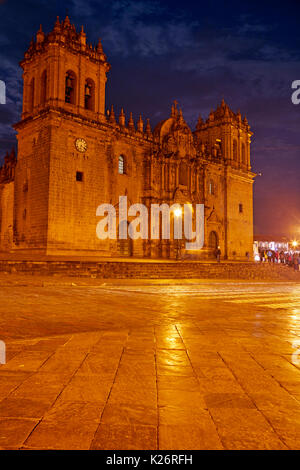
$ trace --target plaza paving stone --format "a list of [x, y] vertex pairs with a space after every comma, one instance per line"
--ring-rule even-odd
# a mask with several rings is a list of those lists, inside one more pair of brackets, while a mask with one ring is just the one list
[[202, 281], [92, 281], [55, 279], [42, 285], [38, 278], [21, 277], [8, 279], [1, 276], [0, 281], [2, 300], [0, 307], [0, 339], [6, 342], [7, 362], [0, 366], [0, 449], [244, 449], [300, 449], [300, 283], [282, 282]]

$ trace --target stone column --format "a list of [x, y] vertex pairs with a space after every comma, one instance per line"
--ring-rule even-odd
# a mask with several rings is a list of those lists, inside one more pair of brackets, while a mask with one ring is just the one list
[[168, 191], [169, 189], [169, 177], [170, 179], [169, 171], [170, 167], [169, 163], [165, 163], [165, 191]]
[[238, 146], [237, 150], [238, 154], [237, 156], [238, 166], [240, 168], [242, 163], [241, 158], [242, 153], [241, 144], [242, 146], [241, 132], [242, 132], [240, 128], [238, 131]]
[[23, 75], [23, 107], [22, 112], [27, 114], [29, 106], [28, 100], [29, 102], [29, 93], [30, 83], [30, 79], [27, 72], [24, 72]]
[[250, 152], [251, 137], [251, 133], [248, 133], [248, 138], [246, 146], [245, 144], [246, 159], [247, 163], [247, 168], [249, 172], [251, 169]]
[[58, 106], [59, 91], [60, 85], [64, 92], [65, 90], [65, 83], [59, 84], [59, 63], [57, 50], [57, 46], [51, 46], [52, 50], [51, 61], [50, 61], [48, 77], [48, 99], [51, 105]]
[[102, 66], [100, 69], [100, 76], [98, 93], [99, 99], [99, 108], [97, 111], [101, 114], [105, 114], [105, 94], [106, 82], [107, 80], [105, 68]]
[[178, 187], [179, 183], [179, 162], [177, 162], [173, 165], [175, 165], [175, 188]]
[[163, 160], [161, 163], [161, 191], [163, 192], [165, 188], [165, 164]]

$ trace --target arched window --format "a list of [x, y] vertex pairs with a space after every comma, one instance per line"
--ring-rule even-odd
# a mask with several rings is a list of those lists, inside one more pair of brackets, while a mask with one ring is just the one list
[[186, 163], [185, 162], [181, 162], [179, 168], [179, 184], [187, 186], [188, 184], [188, 168]]
[[242, 163], [245, 164], [246, 164], [246, 154], [245, 149], [245, 145], [243, 142], [242, 147]]
[[236, 161], [238, 160], [237, 145], [237, 141], [235, 138], [233, 141], [233, 160]]
[[33, 77], [30, 83], [29, 90], [29, 111], [32, 111], [34, 107], [34, 103], [35, 85], [35, 80]]
[[118, 173], [121, 174], [125, 174], [125, 160], [123, 155], [120, 155], [118, 158]]
[[75, 72], [69, 71], [66, 73], [65, 82], [65, 101], [66, 103], [75, 104], [76, 82], [76, 77], [74, 73]]
[[42, 105], [46, 103], [47, 95], [47, 72], [45, 69], [41, 77], [41, 100], [40, 100]]
[[85, 81], [85, 90], [84, 88], [85, 95], [84, 97], [85, 109], [88, 109], [94, 111], [95, 107], [95, 85], [93, 80], [89, 78]]

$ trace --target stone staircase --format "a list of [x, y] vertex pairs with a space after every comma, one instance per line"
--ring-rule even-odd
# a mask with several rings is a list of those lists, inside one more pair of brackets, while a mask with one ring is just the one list
[[300, 272], [296, 272], [291, 268], [281, 265], [264, 263], [262, 264], [250, 262], [222, 262], [219, 264], [215, 262], [168, 261], [168, 262], [139, 260], [105, 261], [77, 261], [65, 260], [61, 261], [45, 260], [41, 261], [9, 260], [0, 260], [0, 272], [9, 274], [14, 273], [49, 276], [57, 275], [66, 276], [120, 279], [212, 279], [269, 280], [300, 281]]

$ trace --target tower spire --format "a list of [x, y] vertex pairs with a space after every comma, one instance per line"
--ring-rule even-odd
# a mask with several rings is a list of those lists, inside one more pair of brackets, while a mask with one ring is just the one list
[[131, 111], [130, 113], [130, 117], [128, 123], [128, 128], [131, 130], [135, 130], [134, 122], [133, 119], [133, 115]]
[[178, 110], [177, 108], [178, 102], [179, 101], [175, 100], [172, 102], [174, 103], [172, 107], [172, 117], [177, 118], [178, 114]]
[[84, 31], [83, 25], [82, 24], [81, 30], [79, 34], [80, 43], [81, 45], [81, 49], [83, 49], [84, 51], [86, 44], [86, 35]]
[[38, 44], [43, 42], [45, 38], [45, 35], [42, 29], [42, 26], [41, 23], [38, 31], [36, 35], [36, 39]]
[[125, 114], [123, 108], [121, 108], [121, 111], [119, 117], [119, 122], [120, 126], [124, 127], [125, 125]]
[[109, 121], [111, 124], [115, 124], [116, 122], [114, 110], [113, 106], [112, 104], [110, 112]]
[[137, 130], [142, 133], [143, 133], [143, 128], [144, 124], [141, 116], [140, 114], [139, 119], [137, 123]]
[[103, 49], [101, 41], [101, 39], [99, 38], [97, 46], [97, 52], [99, 53], [103, 53]]
[[56, 32], [59, 32], [61, 28], [61, 25], [59, 20], [59, 16], [57, 16], [54, 26], [54, 29], [52, 29]]
[[179, 116], [178, 121], [179, 119], [179, 124], [183, 124], [184, 121], [183, 116], [182, 109], [180, 108], [179, 112]]
[[146, 129], [146, 134], [149, 136], [151, 136], [152, 132], [151, 130], [150, 121], [148, 117], [147, 120], [146, 127], [145, 131]]
[[66, 17], [63, 23], [63, 26], [64, 28], [72, 26], [71, 25], [70, 20], [68, 15], [66, 15]]

